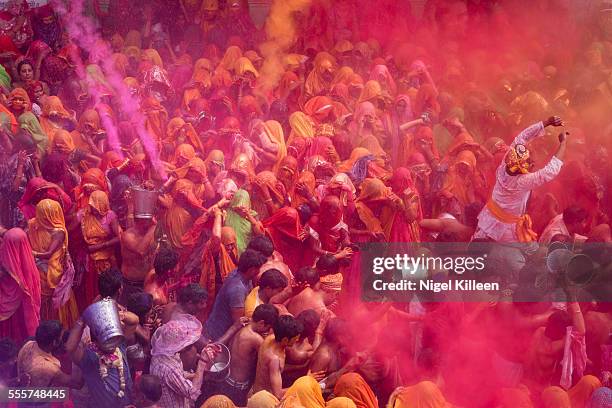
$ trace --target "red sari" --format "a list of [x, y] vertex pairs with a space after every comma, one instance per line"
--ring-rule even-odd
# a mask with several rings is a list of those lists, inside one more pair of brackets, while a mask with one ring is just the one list
[[304, 249], [302, 241], [298, 237], [301, 230], [301, 226], [298, 211], [294, 208], [285, 206], [263, 221], [263, 224], [267, 233], [273, 241], [275, 249], [283, 256], [283, 260], [294, 273], [300, 268], [305, 266], [303, 256]]
[[3, 273], [0, 278], [0, 337], [8, 337], [19, 343], [28, 337], [34, 335], [40, 320], [41, 290], [40, 275], [32, 255], [32, 250], [27, 236], [23, 230], [14, 228], [6, 232], [0, 246], [0, 268]]
[[418, 209], [418, 217], [414, 220], [410, 221], [407, 217], [404, 211], [396, 211], [392, 222], [389, 240], [391, 242], [420, 242], [421, 238], [421, 231], [419, 223], [423, 218], [423, 214], [420, 202], [420, 198], [409, 169], [402, 167], [398, 167], [394, 172], [389, 182], [392, 192], [403, 199], [406, 205], [410, 205], [409, 203], [414, 199], [419, 200]]
[[23, 214], [27, 220], [35, 217], [36, 207], [37, 203], [42, 200], [47, 198], [59, 202], [65, 215], [68, 213], [72, 206], [72, 201], [68, 195], [57, 185], [47, 181], [40, 177], [33, 178], [27, 183], [25, 191], [18, 205]]

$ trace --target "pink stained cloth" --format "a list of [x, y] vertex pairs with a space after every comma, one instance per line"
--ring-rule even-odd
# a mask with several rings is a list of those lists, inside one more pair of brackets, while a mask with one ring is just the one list
[[574, 378], [582, 378], [586, 369], [587, 359], [585, 338], [584, 334], [577, 333], [573, 326], [568, 326], [566, 329], [566, 334], [563, 357], [561, 363], [562, 369], [560, 381], [560, 385], [567, 391], [571, 388]]
[[[14, 228], [5, 233], [0, 249], [0, 265], [6, 274], [0, 280], [0, 320], [18, 319], [24, 321], [26, 333], [12, 333], [11, 338], [18, 340], [34, 335], [40, 319], [41, 294], [40, 275], [32, 255], [32, 249], [26, 234], [22, 229]], [[23, 315], [18, 316], [14, 313], [21, 310]]]
[[319, 136], [314, 138], [309, 150], [308, 156], [310, 157], [319, 155], [320, 156], [327, 157], [327, 149], [329, 146], [333, 146], [332, 140], [325, 136]]
[[198, 319], [191, 315], [183, 314], [179, 318], [174, 319], [163, 325], [159, 329], [155, 331], [151, 340], [152, 349], [151, 354], [153, 357], [160, 356], [167, 356], [171, 357], [180, 351], [196, 342], [200, 337], [202, 333], [202, 325]]
[[382, 84], [386, 83], [388, 87], [387, 91], [394, 95], [397, 91], [396, 85], [386, 65], [375, 65], [372, 69], [370, 75], [370, 80], [375, 80]]

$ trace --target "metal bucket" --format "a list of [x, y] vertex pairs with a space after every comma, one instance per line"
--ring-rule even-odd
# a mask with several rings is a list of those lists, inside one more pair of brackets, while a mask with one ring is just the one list
[[220, 346], [221, 352], [217, 354], [213, 360], [212, 364], [206, 374], [207, 380], [216, 381], [222, 381], [226, 379], [230, 374], [229, 370], [231, 359], [231, 354], [229, 349], [224, 344], [218, 343], [213, 343], [217, 346]]
[[132, 187], [132, 192], [134, 199], [134, 214], [135, 218], [151, 218], [155, 215], [157, 203], [159, 192], [157, 191], [146, 190], [138, 187]]
[[122, 329], [117, 306], [114, 300], [107, 298], [89, 305], [83, 313], [83, 320], [89, 327], [92, 335], [104, 348], [113, 349], [123, 342], [125, 338]]

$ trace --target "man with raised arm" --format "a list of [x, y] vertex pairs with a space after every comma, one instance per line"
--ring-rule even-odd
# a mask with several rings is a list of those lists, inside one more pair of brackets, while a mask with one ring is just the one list
[[525, 212], [528, 199], [532, 190], [550, 181], [559, 174], [563, 163], [567, 142], [567, 132], [559, 135], [559, 146], [556, 153], [543, 168], [534, 172], [529, 172], [532, 165], [529, 151], [526, 146], [528, 142], [544, 134], [544, 128], [548, 126], [562, 126], [563, 123], [559, 117], [551, 117], [545, 121], [534, 124], [522, 131], [513, 141], [508, 152], [496, 172], [496, 182], [492, 192], [492, 196], [478, 216], [478, 226], [474, 235], [473, 239], [486, 239], [499, 242], [535, 242], [538, 236], [531, 230], [531, 218]]

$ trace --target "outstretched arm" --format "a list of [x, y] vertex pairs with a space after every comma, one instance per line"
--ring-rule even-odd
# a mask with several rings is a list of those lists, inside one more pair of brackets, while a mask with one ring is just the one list
[[519, 133], [515, 138], [509, 147], [513, 147], [519, 144], [526, 144], [537, 137], [543, 134], [542, 132], [545, 127], [552, 126], [558, 127], [563, 125], [561, 118], [556, 116], [553, 116], [544, 121], [539, 122], [530, 126]]

